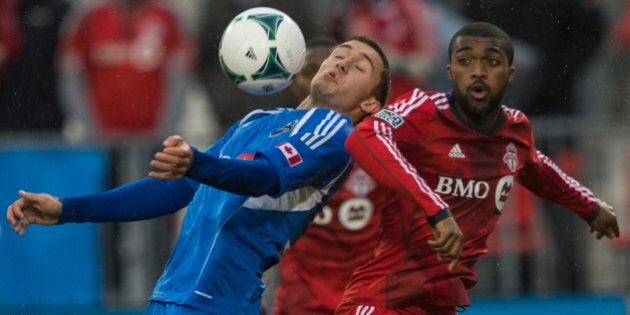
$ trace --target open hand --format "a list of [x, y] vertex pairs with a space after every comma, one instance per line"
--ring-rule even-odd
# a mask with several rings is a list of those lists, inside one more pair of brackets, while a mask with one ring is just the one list
[[59, 199], [49, 194], [43, 193], [36, 194], [19, 190], [20, 198], [8, 207], [7, 212], [7, 219], [10, 223], [13, 229], [23, 237], [26, 229], [30, 224], [53, 225], [57, 223], [62, 212], [62, 204]]

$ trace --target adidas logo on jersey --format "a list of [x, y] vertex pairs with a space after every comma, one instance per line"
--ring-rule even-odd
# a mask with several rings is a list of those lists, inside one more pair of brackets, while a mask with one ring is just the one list
[[449, 157], [454, 158], [466, 158], [459, 145], [459, 144], [456, 143], [451, 149], [448, 155]]

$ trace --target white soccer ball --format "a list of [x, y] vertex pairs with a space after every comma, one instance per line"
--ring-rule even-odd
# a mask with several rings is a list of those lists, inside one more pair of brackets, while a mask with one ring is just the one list
[[267, 7], [256, 7], [245, 11], [237, 15], [228, 25], [222, 36], [219, 48], [219, 59], [224, 73], [239, 89], [255, 95], [268, 95], [281, 91], [291, 84], [294, 75], [300, 71], [304, 61], [305, 41], [302, 33], [297, 23], [286, 14], [278, 10]]

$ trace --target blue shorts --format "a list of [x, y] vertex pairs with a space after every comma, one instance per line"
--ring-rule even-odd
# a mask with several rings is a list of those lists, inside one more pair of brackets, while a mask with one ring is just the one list
[[144, 315], [180, 315], [178, 314], [187, 315], [208, 315], [207, 313], [201, 310], [186, 306], [173, 303], [168, 303], [160, 301], [155, 301], [151, 300], [148, 304], [144, 311]]

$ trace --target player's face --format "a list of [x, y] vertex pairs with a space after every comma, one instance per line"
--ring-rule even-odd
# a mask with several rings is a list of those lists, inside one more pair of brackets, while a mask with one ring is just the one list
[[383, 62], [377, 52], [367, 44], [358, 41], [352, 40], [337, 46], [330, 55], [322, 64], [319, 70], [314, 77], [311, 86], [311, 97], [315, 103], [345, 114], [356, 120], [360, 119], [363, 115], [359, 106], [364, 102], [375, 101], [375, 97], [371, 94], [380, 81], [380, 75], [384, 68]]
[[314, 46], [307, 49], [305, 53], [305, 62], [300, 72], [295, 77], [290, 87], [293, 94], [301, 100], [305, 98], [310, 92], [311, 82], [323, 62], [330, 54], [332, 50], [332, 47], [326, 46]]
[[507, 86], [514, 76], [514, 68], [509, 63], [503, 48], [504, 42], [493, 38], [462, 36], [455, 40], [450, 63], [447, 68], [448, 76], [452, 83], [452, 91], [456, 109], [463, 118], [479, 125], [485, 125], [493, 122], [497, 116]]

